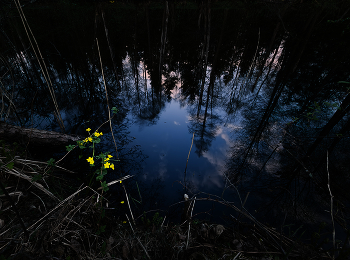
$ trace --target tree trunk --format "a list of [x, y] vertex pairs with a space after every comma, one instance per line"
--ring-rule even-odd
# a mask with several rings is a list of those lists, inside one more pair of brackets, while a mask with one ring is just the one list
[[350, 94], [348, 94], [341, 104], [340, 109], [339, 108], [328, 122], [323, 128], [314, 142], [308, 149], [307, 152], [306, 157], [310, 156], [316, 148], [321, 142], [330, 132], [334, 127], [350, 110]]
[[62, 146], [75, 143], [77, 141], [84, 138], [80, 136], [64, 134], [56, 132], [36, 129], [32, 128], [24, 128], [17, 126], [10, 125], [4, 122], [0, 122], [0, 139], [9, 139], [18, 141], [19, 140], [27, 142], [29, 141], [32, 145], [39, 146]]

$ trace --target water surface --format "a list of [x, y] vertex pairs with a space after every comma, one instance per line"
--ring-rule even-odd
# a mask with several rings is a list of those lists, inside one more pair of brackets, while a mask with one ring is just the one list
[[[2, 119], [13, 124], [50, 130], [63, 131], [53, 114], [55, 110], [48, 86], [53, 90], [65, 131], [73, 134], [86, 135], [86, 128], [96, 129], [109, 118], [105, 90], [106, 85], [110, 107], [116, 107], [120, 110], [111, 122], [118, 145], [118, 171], [108, 174], [108, 181], [129, 174], [134, 175], [132, 187], [138, 182], [149, 209], [164, 209], [181, 200], [185, 192], [193, 196], [215, 194], [240, 206], [246, 200], [245, 207], [255, 214], [261, 212], [260, 217], [274, 215], [274, 224], [283, 225], [288, 218], [306, 223], [317, 223], [329, 219], [324, 213], [329, 207], [327, 163], [327, 148], [333, 193], [344, 207], [340, 209], [346, 216], [348, 168], [349, 98], [348, 84], [340, 81], [349, 81], [349, 20], [346, 3], [320, 4], [280, 3], [255, 2], [250, 4], [219, 1], [214, 3], [151, 3], [138, 5], [108, 2], [97, 4], [64, 3], [27, 5], [23, 9], [41, 51], [51, 83], [46, 81], [38, 62], [15, 11], [10, 9], [10, 17], [1, 24], [1, 30], [5, 36], [1, 41]], [[99, 149], [111, 152], [117, 157], [108, 125], [100, 129], [105, 133]], [[4, 93], [10, 96], [16, 107], [15, 113]], [[197, 212], [205, 211], [205, 206], [196, 208]], [[137, 195], [136, 190], [132, 188], [133, 197]]]

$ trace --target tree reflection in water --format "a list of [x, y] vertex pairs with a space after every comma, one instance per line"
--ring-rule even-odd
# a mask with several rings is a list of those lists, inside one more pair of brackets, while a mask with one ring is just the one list
[[[349, 48], [346, 40], [350, 32], [348, 26], [348, 3], [340, 1], [304, 4], [291, 1], [284, 3], [257, 2], [240, 4], [205, 1], [201, 4], [168, 2], [164, 5], [151, 3], [137, 5], [100, 3], [96, 6], [79, 4], [75, 7], [64, 5], [54, 9], [49, 4], [42, 8], [32, 3], [24, 9], [46, 62], [66, 130], [70, 133], [82, 134], [86, 126], [97, 127], [108, 118], [95, 40], [99, 39], [110, 103], [121, 111], [113, 122], [125, 160], [130, 162], [123, 174], [139, 170], [144, 173], [154, 171], [138, 157], [143, 149], [148, 156], [152, 149], [141, 144], [149, 138], [161, 139], [163, 131], [172, 131], [172, 138], [163, 138], [170, 146], [161, 150], [164, 156], [157, 155], [159, 161], [152, 161], [148, 165], [163, 165], [171, 177], [161, 178], [165, 186], [170, 187], [172, 182], [181, 179], [185, 160], [175, 156], [186, 155], [190, 137], [195, 131], [194, 148], [195, 159], [191, 156], [193, 181], [199, 187], [200, 164], [211, 162], [210, 153], [219, 150], [219, 140], [232, 147], [219, 160], [226, 160], [225, 170], [216, 168], [212, 178], [221, 178], [212, 186], [224, 188], [223, 170], [227, 178], [243, 192], [251, 192], [247, 206], [258, 210], [257, 204], [269, 212], [275, 212], [281, 222], [286, 215], [301, 218], [316, 216], [329, 207], [327, 160], [331, 186], [337, 212], [336, 220], [343, 225], [348, 214], [348, 143], [350, 99], [348, 85], [337, 81], [349, 81]], [[1, 42], [1, 117], [9, 123], [43, 129], [60, 130], [54, 118], [52, 101], [48, 98], [48, 91], [26, 37], [19, 18], [10, 14], [0, 22], [1, 33], [5, 36]], [[165, 129], [163, 114], [170, 116], [180, 115], [186, 109], [187, 134]], [[128, 148], [138, 131], [129, 133], [133, 123], [141, 129], [157, 129], [157, 135], [141, 137], [140, 148]], [[165, 156], [168, 148], [176, 149], [171, 158]], [[169, 110], [175, 103], [180, 106], [174, 113]], [[227, 133], [229, 126], [234, 128], [229, 138]], [[178, 198], [176, 191], [172, 196]]]

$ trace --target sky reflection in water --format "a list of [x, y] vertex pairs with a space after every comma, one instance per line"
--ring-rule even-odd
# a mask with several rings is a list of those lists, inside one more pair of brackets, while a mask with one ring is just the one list
[[[135, 137], [132, 145], [140, 145], [141, 148], [148, 157], [143, 166], [143, 170], [140, 174], [142, 180], [149, 181], [155, 178], [160, 178], [164, 183], [167, 197], [173, 197], [177, 189], [171, 188], [179, 182], [183, 183], [187, 158], [191, 145], [193, 133], [189, 133], [189, 128], [190, 118], [187, 105], [182, 107], [176, 98], [173, 98], [165, 107], [160, 114], [156, 124], [154, 125], [139, 125], [129, 114], [129, 119], [133, 122], [129, 128], [130, 136]], [[203, 156], [199, 156], [195, 152], [196, 148], [193, 144], [191, 151], [187, 168], [187, 180], [191, 182], [191, 187], [193, 192], [198, 192], [200, 191], [217, 194], [221, 192], [224, 186], [224, 181], [223, 174], [225, 167], [225, 162], [228, 150], [231, 144], [230, 136], [232, 128], [220, 125], [208, 151], [203, 152]]]

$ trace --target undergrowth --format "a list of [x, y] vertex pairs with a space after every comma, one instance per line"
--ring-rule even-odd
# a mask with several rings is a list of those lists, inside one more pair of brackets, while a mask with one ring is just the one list
[[[187, 219], [176, 223], [167, 219], [166, 213], [154, 212], [145, 212], [139, 216], [134, 216], [131, 205], [124, 201], [120, 206], [128, 209], [129, 213], [124, 216], [118, 214], [118, 208], [110, 208], [105, 196], [108, 191], [103, 191], [103, 186], [99, 189], [93, 189], [89, 186], [79, 187], [75, 190], [67, 189], [65, 193], [63, 187], [70, 185], [61, 178], [60, 185], [57, 180], [58, 172], [68, 175], [72, 173], [59, 167], [52, 162], [43, 162], [20, 158], [6, 144], [1, 147], [1, 169], [0, 178], [9, 197], [4, 196], [3, 190], [0, 199], [0, 256], [4, 259], [330, 259], [328, 254], [313, 247], [288, 238], [274, 229], [264, 225], [254, 218], [244, 209], [237, 208], [231, 203], [215, 196], [202, 193], [179, 203], [192, 212], [196, 201], [203, 200], [224, 205], [245, 217], [239, 220], [232, 218], [230, 224], [223, 225], [199, 219], [192, 219], [192, 214], [187, 214]], [[123, 182], [127, 182], [130, 178], [122, 178]], [[123, 186], [118, 179], [117, 184]], [[20, 225], [21, 220], [25, 226]]]

